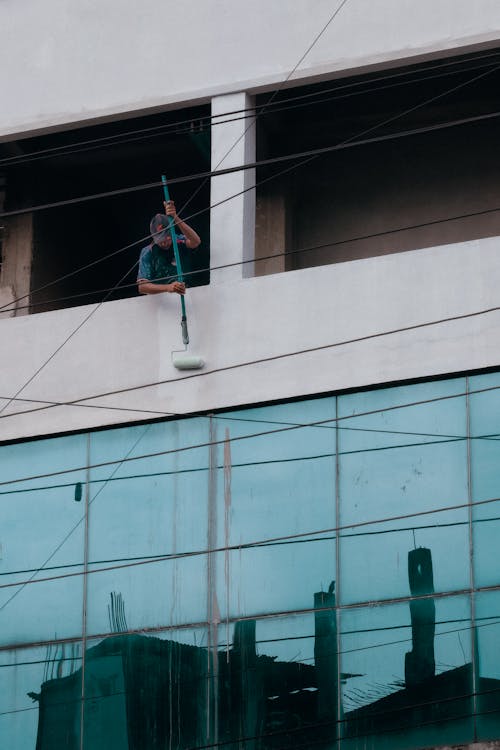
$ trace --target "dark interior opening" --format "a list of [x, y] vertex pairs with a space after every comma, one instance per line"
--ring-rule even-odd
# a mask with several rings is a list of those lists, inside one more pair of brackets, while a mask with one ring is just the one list
[[[500, 50], [491, 50], [473, 55], [438, 60], [414, 66], [297, 88], [283, 91], [266, 107], [269, 95], [259, 96], [258, 105], [265, 108], [257, 123], [258, 159], [272, 158], [345, 143], [346, 147], [305, 160], [288, 161], [258, 169], [256, 258], [275, 254], [275, 260], [256, 263], [256, 274], [288, 270], [499, 235], [500, 221], [498, 136], [500, 123]], [[276, 252], [278, 242], [285, 254]], [[356, 141], [369, 141], [357, 146]]]
[[[5, 212], [159, 181], [163, 173], [170, 179], [207, 171], [210, 167], [210, 147], [209, 106], [193, 108], [51, 134], [7, 144], [0, 144], [0, 169], [5, 176], [6, 189]], [[137, 270], [135, 265], [141, 250], [147, 244], [150, 218], [157, 212], [163, 212], [163, 196], [160, 186], [33, 212], [33, 257], [31, 273], [30, 313], [138, 295], [135, 285]], [[180, 214], [200, 235], [203, 244], [194, 251], [185, 251], [183, 267], [188, 285], [195, 286], [209, 283], [209, 208], [210, 181], [197, 180], [171, 185], [170, 192]], [[61, 277], [141, 239], [145, 240], [65, 279]], [[35, 291], [57, 279], [61, 279], [43, 290]], [[117, 290], [106, 291], [118, 284]]]

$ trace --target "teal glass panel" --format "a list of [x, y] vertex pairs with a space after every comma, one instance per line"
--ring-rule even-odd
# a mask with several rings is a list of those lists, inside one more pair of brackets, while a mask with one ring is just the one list
[[[88, 610], [87, 633], [91, 635], [113, 632], [124, 619], [127, 629], [133, 630], [206, 621], [206, 563], [208, 471], [208, 420], [199, 418], [93, 433], [91, 440], [91, 463], [95, 464], [142, 455], [148, 458], [92, 468], [90, 476]], [[114, 600], [119, 596], [122, 603], [120, 611], [113, 619], [110, 615]], [[204, 447], [189, 450], [177, 450], [198, 444]]]
[[474, 577], [476, 586], [500, 585], [500, 566], [498, 558], [498, 541], [500, 534], [500, 373], [478, 376], [469, 378], [470, 401], [471, 463], [471, 475], [474, 554]]
[[[219, 713], [221, 720], [219, 731], [220, 740], [233, 746], [272, 748], [334, 747], [338, 734], [338, 669], [336, 616], [334, 595], [318, 591], [316, 595], [317, 610], [299, 615], [237, 621], [229, 626], [229, 641], [221, 645], [219, 656]], [[221, 625], [221, 641], [227, 636], [226, 626]]]
[[263, 613], [286, 612], [312, 607], [314, 592], [335, 582], [336, 557], [335, 552], [335, 465], [336, 433], [334, 421], [295, 429], [294, 426], [335, 419], [335, 398], [325, 398], [226, 413], [213, 420], [215, 433], [219, 442], [216, 461], [218, 470], [211, 522], [216, 522], [212, 545], [223, 550], [215, 556], [217, 608], [222, 618]]
[[340, 660], [342, 675], [343, 736], [346, 749], [369, 747], [373, 750], [400, 750], [467, 742], [473, 739], [472, 663], [469, 596], [439, 599], [424, 599], [373, 608], [354, 608], [341, 611], [341, 635]]
[[161, 749], [170, 747], [185, 748], [207, 745], [207, 737], [213, 736], [217, 694], [212, 676], [213, 660], [208, 645], [207, 630], [186, 628], [182, 630], [159, 631], [153, 635], [133, 634], [119, 634], [103, 639], [93, 639], [87, 642], [84, 684], [84, 712], [83, 721], [85, 750], [123, 750], [135, 748]]
[[[2, 748], [30, 750], [56, 748], [63, 750], [77, 750], [80, 746], [81, 657], [82, 653], [80, 641], [55, 644], [48, 644], [43, 647], [8, 650], [0, 652], [0, 735]], [[74, 684], [75, 688], [71, 694], [68, 686]], [[65, 685], [64, 691], [59, 690], [59, 685]]]
[[477, 694], [477, 739], [482, 741], [497, 739], [500, 735], [500, 652], [498, 646], [500, 639], [500, 591], [479, 593], [476, 597], [476, 632], [478, 673], [476, 690]]
[[[467, 428], [465, 396], [447, 397], [465, 393], [465, 379], [456, 379], [340, 396], [338, 400], [339, 420], [339, 485], [341, 533], [340, 538], [341, 584], [339, 594], [342, 603], [355, 603], [409, 596], [408, 554], [413, 548], [423, 547], [431, 550], [433, 566], [432, 590], [443, 591], [460, 590], [469, 585], [469, 538], [468, 519]], [[464, 507], [444, 512], [434, 512], [440, 507], [460, 505]], [[430, 510], [430, 515], [417, 515]]]
[[3, 481], [44, 474], [49, 476], [0, 487], [0, 644], [6, 645], [77, 636], [81, 633], [83, 601], [82, 565], [84, 557], [83, 528], [83, 501], [77, 497], [83, 492], [86, 473], [85, 469], [66, 474], [57, 473], [70, 468], [86, 467], [86, 436], [78, 435], [54, 439], [14, 444], [0, 448], [0, 473]]

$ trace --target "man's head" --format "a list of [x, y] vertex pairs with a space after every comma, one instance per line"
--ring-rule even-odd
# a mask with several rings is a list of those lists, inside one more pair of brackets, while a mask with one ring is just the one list
[[169, 228], [169, 221], [167, 215], [158, 213], [151, 219], [150, 226], [150, 232], [153, 238], [153, 242], [163, 248], [169, 248], [172, 244], [172, 240]]

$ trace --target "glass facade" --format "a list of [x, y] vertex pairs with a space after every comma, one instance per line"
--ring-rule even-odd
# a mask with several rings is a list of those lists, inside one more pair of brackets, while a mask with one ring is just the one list
[[196, 417], [0, 446], [0, 747], [40, 750], [165, 750], [209, 747], [259, 749], [332, 748], [409, 749], [500, 738], [500, 578], [495, 546], [500, 533], [500, 373], [379, 389]]

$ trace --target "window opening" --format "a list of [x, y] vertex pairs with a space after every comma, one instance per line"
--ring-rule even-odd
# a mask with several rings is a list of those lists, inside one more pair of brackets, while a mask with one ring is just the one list
[[[425, 64], [283, 90], [257, 120], [257, 160], [331, 146], [373, 129], [360, 137], [379, 141], [326, 153], [281, 176], [260, 184], [257, 190], [256, 257], [276, 256], [255, 264], [258, 275], [500, 235], [500, 211], [474, 216], [468, 214], [500, 207], [498, 196], [498, 165], [495, 159], [499, 117], [485, 117], [500, 111], [500, 49], [486, 53], [430, 61]], [[289, 161], [257, 169], [258, 184], [293, 164]], [[453, 127], [440, 127], [452, 121], [480, 117], [484, 119]], [[395, 139], [394, 134], [425, 128], [429, 131]], [[257, 96], [257, 107], [265, 107], [269, 94]], [[398, 114], [429, 101], [399, 118]], [[474, 82], [455, 88], [476, 77]], [[321, 246], [309, 251], [302, 249]]]
[[[209, 106], [203, 106], [39, 136], [8, 144], [0, 144], [0, 160], [15, 155], [15, 159], [4, 162], [7, 185], [3, 210], [12, 211], [37, 205], [159, 181], [163, 172], [171, 178], [210, 170], [210, 143]], [[163, 212], [162, 189], [158, 187], [39, 211], [32, 212], [32, 253], [30, 275], [31, 299], [19, 301], [19, 312], [28, 305], [30, 313], [99, 302], [138, 259], [141, 249], [149, 243], [147, 239], [131, 248], [38, 292], [37, 289], [148, 234], [150, 219], [155, 213]], [[210, 185], [206, 184], [192, 197], [200, 183], [188, 182], [173, 186], [171, 192], [178, 211], [192, 198], [181, 216], [185, 218], [199, 211], [204, 212], [189, 221], [203, 240], [201, 246], [194, 251], [187, 251], [184, 260], [190, 285], [195, 286], [209, 283], [209, 207]], [[108, 299], [116, 299], [137, 296], [135, 266]], [[36, 159], [27, 155], [46, 149], [55, 150]], [[17, 216], [4, 221], [15, 233]], [[100, 138], [106, 139], [92, 145], [85, 142]], [[146, 133], [126, 134], [149, 128]]]

